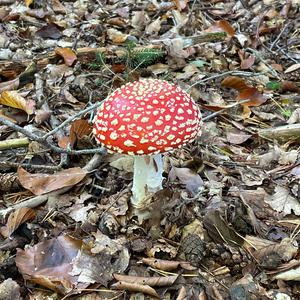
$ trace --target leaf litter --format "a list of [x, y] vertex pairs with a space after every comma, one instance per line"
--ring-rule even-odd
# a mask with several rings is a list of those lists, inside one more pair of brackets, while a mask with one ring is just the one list
[[[299, 162], [299, 65], [299, 4], [295, 1], [279, 1], [274, 8], [271, 1], [101, 1], [30, 1], [7, 1], [0, 8], [0, 18], [5, 27], [0, 33], [0, 144], [1, 211], [0, 296], [6, 299], [62, 299], [66, 297], [73, 299], [192, 299], [238, 299], [242, 292], [244, 299], [299, 299], [299, 217], [300, 211]], [[88, 110], [60, 126], [64, 121], [103, 99], [120, 85], [143, 77], [164, 79], [178, 84], [189, 92], [200, 107], [205, 119], [202, 136], [191, 144], [165, 155], [164, 176], [164, 190], [154, 195], [143, 221], [137, 220], [130, 204], [133, 161], [129, 156], [113, 154], [89, 155], [67, 154], [60, 150], [79, 151], [97, 147], [91, 135], [93, 112]], [[25, 133], [6, 123], [3, 119], [21, 127], [40, 138], [13, 149], [12, 141], [24, 139]]]

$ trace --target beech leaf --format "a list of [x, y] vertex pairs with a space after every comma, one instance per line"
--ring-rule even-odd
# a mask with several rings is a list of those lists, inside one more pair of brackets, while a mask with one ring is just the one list
[[18, 176], [19, 180], [23, 187], [29, 190], [36, 195], [40, 195], [63, 188], [64, 187], [72, 186], [76, 184], [82, 180], [86, 176], [86, 171], [78, 167], [67, 169], [58, 172], [54, 174], [48, 174], [38, 173], [32, 174], [26, 171], [25, 169], [21, 168], [18, 169]]
[[4, 91], [1, 93], [0, 100], [0, 104], [15, 108], [20, 109], [24, 111], [29, 115], [33, 114], [35, 109], [34, 110], [35, 102], [31, 100], [27, 100], [16, 91]]
[[70, 66], [72, 66], [75, 61], [77, 60], [77, 56], [73, 50], [69, 48], [57, 48], [55, 51], [55, 53], [63, 58], [64, 60], [65, 65]]

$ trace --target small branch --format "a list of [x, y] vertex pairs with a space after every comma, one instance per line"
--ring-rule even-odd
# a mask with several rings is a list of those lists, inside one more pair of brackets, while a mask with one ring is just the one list
[[252, 100], [247, 99], [245, 100], [240, 101], [228, 106], [227, 107], [222, 109], [207, 116], [203, 118], [202, 119], [203, 122], [207, 122], [206, 121], [211, 119], [218, 115], [219, 115], [228, 109], [236, 106], [242, 104], [246, 103]]
[[98, 102], [77, 113], [73, 116], [69, 118], [62, 123], [54, 129], [46, 134], [44, 136], [40, 137], [17, 125], [7, 119], [0, 116], [0, 123], [1, 123], [16, 131], [20, 132], [31, 140], [36, 141], [42, 144], [45, 144], [55, 152], [58, 153], [64, 153], [72, 155], [98, 154], [102, 154], [105, 153], [105, 149], [103, 147], [99, 148], [87, 149], [80, 150], [64, 149], [54, 145], [49, 141], [50, 136], [56, 133], [62, 128], [83, 114], [88, 112], [94, 109], [99, 106], [103, 102]]
[[77, 118], [86, 113], [100, 106], [103, 101], [102, 101], [94, 104], [79, 112], [72, 116], [67, 119], [62, 123], [54, 129], [43, 136], [43, 139], [47, 139], [47, 138], [55, 133], [65, 126], [70, 123]]
[[24, 147], [28, 145], [29, 143], [29, 142], [28, 138], [21, 138], [17, 139], [9, 139], [2, 141], [0, 141], [0, 150], [6, 150], [16, 148]]

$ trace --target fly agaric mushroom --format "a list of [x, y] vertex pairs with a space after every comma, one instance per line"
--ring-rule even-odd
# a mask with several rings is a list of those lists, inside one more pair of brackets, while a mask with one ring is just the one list
[[137, 208], [143, 208], [147, 202], [150, 195], [162, 189], [163, 174], [163, 168], [162, 153], [167, 152], [180, 147], [196, 138], [201, 132], [201, 113], [194, 101], [186, 92], [179, 87], [175, 85], [162, 80], [154, 79], [141, 79], [141, 80], [124, 85], [113, 92], [100, 106], [95, 117], [93, 130], [96, 140], [104, 146], [111, 152], [123, 153], [134, 156], [134, 172], [131, 203]]

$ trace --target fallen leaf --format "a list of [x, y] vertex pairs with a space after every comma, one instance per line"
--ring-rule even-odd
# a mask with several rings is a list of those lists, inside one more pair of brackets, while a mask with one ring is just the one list
[[92, 131], [92, 126], [87, 119], [78, 119], [73, 122], [72, 123], [70, 129], [70, 142], [72, 149], [76, 144], [79, 140], [81, 140], [84, 136], [88, 136]]
[[248, 140], [251, 136], [252, 135], [246, 134], [238, 130], [231, 129], [233, 130], [227, 130], [226, 136], [227, 140], [232, 144], [234, 144], [238, 145], [243, 143]]
[[56, 50], [55, 48], [55, 53], [63, 58], [64, 60], [65, 65], [70, 66], [72, 66], [75, 61], [77, 60], [77, 56], [73, 50], [69, 48], [57, 48]]
[[9, 81], [5, 81], [0, 83], [0, 93], [2, 93], [4, 91], [14, 90], [18, 88], [19, 86], [19, 79], [18, 77]]
[[220, 212], [216, 210], [212, 210], [205, 214], [205, 216], [203, 222], [204, 227], [207, 229], [208, 233], [210, 236], [215, 242], [224, 243], [224, 242], [230, 245], [235, 247], [240, 246], [243, 244], [243, 239], [238, 235], [234, 229], [230, 227], [228, 223], [220, 216]]
[[117, 283], [111, 285], [112, 290], [113, 289], [122, 290], [128, 290], [134, 292], [140, 292], [144, 294], [147, 294], [159, 299], [160, 298], [156, 291], [152, 288], [150, 286], [136, 283], [121, 282], [117, 282]]
[[20, 109], [24, 111], [29, 115], [33, 114], [35, 109], [35, 102], [31, 100], [27, 100], [16, 91], [4, 91], [1, 93], [0, 100], [0, 104], [2, 104], [11, 107]]
[[288, 73], [294, 72], [295, 71], [299, 69], [300, 67], [300, 63], [295, 63], [297, 64], [294, 64], [287, 68], [287, 69], [283, 72], [287, 74]]
[[252, 67], [254, 63], [256, 58], [254, 57], [256, 56], [250, 55], [247, 58], [243, 59], [242, 58], [241, 65], [241, 69], [248, 69]]
[[64, 187], [72, 186], [76, 184], [82, 180], [86, 175], [86, 171], [78, 167], [63, 170], [58, 172], [54, 174], [48, 174], [38, 173], [32, 174], [28, 172], [24, 169], [20, 167], [17, 172], [19, 180], [23, 187], [29, 190], [36, 195], [40, 195], [51, 192], [51, 191], [55, 191]]
[[54, 39], [59, 39], [62, 35], [62, 34], [58, 28], [54, 23], [51, 23], [44, 26], [38, 30], [36, 32], [37, 35], [42, 38], [47, 39], [47, 38]]
[[223, 80], [221, 84], [223, 87], [232, 88], [238, 91], [239, 93], [238, 97], [236, 98], [239, 100], [251, 100], [247, 102], [246, 103], [242, 103], [243, 106], [259, 106], [264, 103], [265, 103], [267, 99], [254, 87], [248, 86], [245, 81], [244, 79], [234, 76], [228, 76]]
[[141, 262], [154, 268], [157, 269], [165, 271], [171, 271], [175, 270], [180, 267], [187, 270], [194, 270], [197, 268], [193, 266], [188, 262], [184, 261], [177, 261], [167, 260], [152, 258], [143, 258], [141, 261]]
[[216, 21], [213, 25], [209, 27], [206, 31], [211, 32], [218, 32], [223, 31], [227, 33], [230, 37], [233, 37], [235, 34], [235, 30], [229, 22], [225, 20], [218, 20], [220, 21]]
[[116, 29], [112, 28], [110, 28], [107, 30], [107, 34], [109, 38], [113, 43], [118, 44], [124, 43], [127, 39], [128, 35], [121, 32]]
[[300, 204], [298, 200], [291, 195], [289, 190], [287, 188], [280, 186], [276, 186], [275, 189], [275, 193], [272, 195], [266, 196], [265, 201], [267, 203], [277, 212], [281, 212], [284, 216], [292, 213], [292, 212], [297, 215], [300, 215]]
[[[73, 290], [77, 285], [78, 287], [77, 277], [69, 274], [72, 269], [72, 260], [76, 257], [82, 246], [82, 241], [73, 238], [66, 235], [44, 241], [26, 249], [26, 250], [17, 249], [15, 261], [20, 273], [23, 275], [24, 279], [29, 280], [60, 293], [65, 294]], [[87, 283], [81, 287], [88, 287]]]
[[1, 228], [1, 234], [6, 237], [9, 237], [19, 226], [28, 221], [32, 221], [35, 217], [36, 214], [35, 214], [34, 210], [30, 208], [24, 207], [25, 208], [20, 208], [10, 214], [7, 221], [5, 228]]
[[203, 186], [203, 182], [199, 174], [195, 173], [191, 169], [187, 168], [182, 168], [172, 167], [172, 168], [169, 173], [169, 180], [174, 182], [177, 177], [182, 185], [183, 184], [184, 184], [187, 190], [194, 196], [198, 193]]
[[133, 276], [117, 274], [113, 274], [114, 278], [119, 281], [127, 282], [132, 283], [145, 284], [151, 286], [168, 286], [173, 285], [173, 284], [176, 280], [178, 277], [178, 275], [168, 276], [157, 276], [151, 277]]

